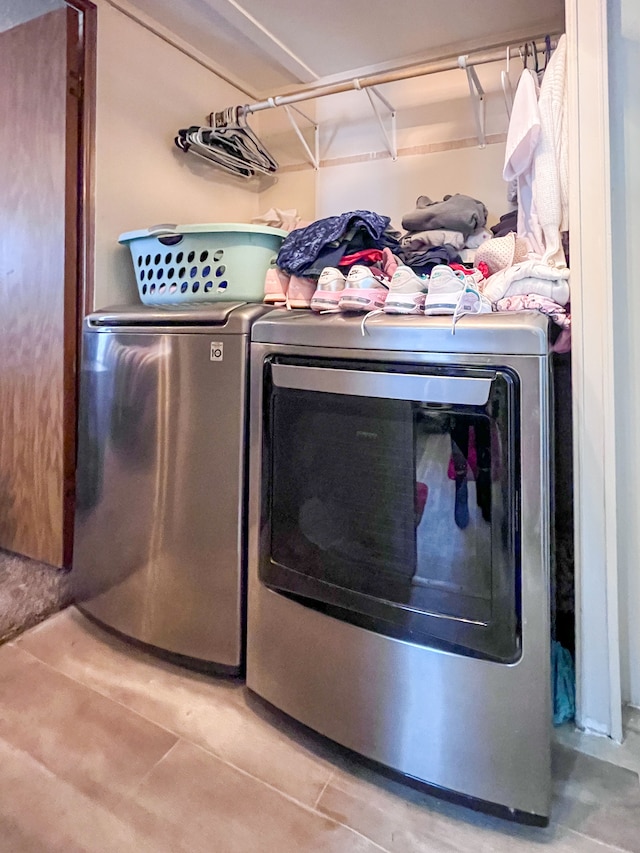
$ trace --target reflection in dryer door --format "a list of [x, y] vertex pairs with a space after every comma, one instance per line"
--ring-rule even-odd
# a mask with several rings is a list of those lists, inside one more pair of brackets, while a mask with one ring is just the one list
[[514, 661], [520, 654], [520, 573], [518, 531], [518, 441], [513, 429], [518, 383], [507, 371], [491, 371], [486, 405], [442, 404], [424, 400], [392, 399], [269, 385], [268, 370], [264, 441], [266, 536], [261, 555], [260, 576], [266, 585], [336, 617], [386, 634], [493, 660]]

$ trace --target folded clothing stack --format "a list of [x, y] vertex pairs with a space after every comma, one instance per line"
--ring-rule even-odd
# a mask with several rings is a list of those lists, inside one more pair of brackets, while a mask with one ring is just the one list
[[490, 274], [483, 286], [483, 294], [493, 305], [496, 311], [536, 310], [548, 316], [563, 330], [554, 345], [555, 351], [564, 352], [570, 348], [570, 313], [567, 307], [570, 300], [569, 268], [549, 265], [530, 253], [526, 239], [511, 232], [487, 241], [476, 251], [476, 263], [487, 264]]
[[406, 232], [401, 240], [398, 255], [405, 264], [421, 274], [428, 274], [435, 265], [457, 263], [469, 260], [467, 252], [474, 249], [492, 235], [486, 230], [487, 210], [482, 202], [462, 194], [445, 195], [442, 201], [434, 202], [426, 195], [418, 196], [415, 209], [402, 218], [402, 226]]

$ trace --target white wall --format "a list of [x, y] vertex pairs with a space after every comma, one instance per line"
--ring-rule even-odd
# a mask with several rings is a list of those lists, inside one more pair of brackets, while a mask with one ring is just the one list
[[489, 222], [494, 223], [508, 210], [505, 185], [501, 178], [504, 155], [504, 145], [489, 145], [485, 149], [467, 148], [397, 158], [395, 162], [389, 159], [373, 160], [346, 165], [323, 168], [318, 177], [317, 216], [325, 216], [356, 209], [369, 209], [390, 217], [393, 224], [399, 229], [403, 215], [413, 210], [418, 195], [427, 195], [435, 201], [447, 194], [461, 193], [482, 200], [489, 210]]
[[177, 149], [172, 140], [179, 128], [193, 124], [205, 124], [208, 112], [247, 100], [245, 96], [201, 65], [106, 3], [98, 0], [97, 101], [96, 132], [96, 170], [95, 307], [137, 302], [137, 291], [128, 249], [118, 245], [118, 236], [123, 232], [145, 228], [158, 223], [247, 222], [259, 213], [259, 186], [248, 185]]
[[317, 209], [316, 198], [318, 174], [310, 167], [299, 170], [279, 173], [277, 182], [260, 194], [260, 212], [263, 213], [272, 207], [297, 210], [301, 219], [312, 222], [317, 216]]
[[637, 92], [637, 77], [640, 66], [640, 7], [635, 0], [608, 0], [610, 42], [609, 67], [610, 76], [612, 191], [612, 224], [614, 244], [614, 274], [613, 278], [615, 331], [616, 411], [617, 435], [611, 437], [618, 445], [618, 536], [622, 677], [623, 698], [640, 707], [640, 431], [640, 287], [637, 280], [640, 267], [640, 146], [640, 103]]
[[[316, 217], [316, 201], [317, 173], [306, 158], [305, 151], [292, 128], [283, 109], [270, 109], [251, 116], [249, 122], [276, 160], [280, 168], [271, 183], [266, 179], [260, 197], [261, 213], [272, 207], [297, 210], [302, 220], [313, 221]], [[294, 113], [298, 118], [303, 134], [312, 151], [314, 147], [312, 124]], [[301, 104], [301, 109], [312, 119], [315, 115], [317, 102], [311, 101]]]

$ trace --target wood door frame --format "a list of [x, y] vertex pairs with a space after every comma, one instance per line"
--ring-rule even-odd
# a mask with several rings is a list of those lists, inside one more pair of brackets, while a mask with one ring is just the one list
[[94, 236], [95, 156], [96, 90], [97, 24], [97, 6], [90, 0], [65, 0], [67, 7], [81, 13], [80, 38], [78, 48], [80, 55], [80, 73], [79, 84], [82, 97], [79, 121], [79, 153], [77, 191], [78, 206], [76, 224], [78, 235], [78, 285], [80, 316], [80, 329], [82, 317], [93, 310], [94, 285]]
[[611, 197], [607, 5], [605, 0], [566, 0], [566, 26], [570, 60], [568, 64], [568, 122], [570, 157], [570, 185], [574, 471], [577, 710], [576, 721], [580, 728], [622, 740], [622, 711], [616, 505], [615, 389], [613, 299], [613, 253], [611, 223]]
[[66, 133], [65, 274], [65, 307], [64, 361], [66, 368], [64, 391], [64, 453], [63, 565], [70, 569], [72, 562], [75, 503], [75, 485], [78, 391], [82, 319], [93, 309], [94, 291], [94, 220], [96, 80], [97, 26], [97, 6], [89, 0], [65, 0], [69, 15], [77, 15], [77, 21], [69, 21], [67, 49], [68, 86]]

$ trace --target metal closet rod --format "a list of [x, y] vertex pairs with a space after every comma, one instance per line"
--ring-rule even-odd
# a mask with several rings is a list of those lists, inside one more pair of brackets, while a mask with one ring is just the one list
[[[335, 83], [316, 86], [269, 98], [254, 104], [242, 106], [243, 113], [247, 114], [349, 91], [369, 88], [389, 83], [456, 69], [463, 67], [471, 67], [507, 59], [505, 49], [509, 49], [510, 56], [520, 57], [521, 46], [514, 46], [512, 41], [484, 51], [471, 51], [466, 54], [458, 54], [415, 65]], [[538, 41], [547, 37], [544, 33], [520, 42], [519, 45]], [[549, 34], [552, 39], [557, 40], [561, 34]], [[460, 63], [464, 58], [464, 64]]]

